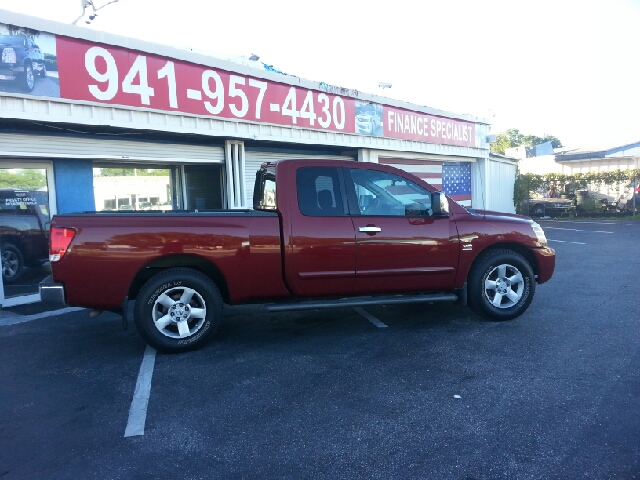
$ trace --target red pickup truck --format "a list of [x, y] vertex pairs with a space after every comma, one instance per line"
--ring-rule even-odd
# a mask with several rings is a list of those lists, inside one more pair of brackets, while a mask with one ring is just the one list
[[466, 304], [476, 313], [495, 320], [510, 320], [522, 314], [532, 302], [536, 284], [550, 280], [555, 266], [555, 252], [548, 245], [542, 228], [528, 217], [465, 209], [432, 186], [413, 175], [385, 165], [329, 160], [289, 160], [264, 164], [256, 177], [253, 210], [105, 212], [57, 215], [52, 219], [50, 250], [52, 276], [41, 284], [41, 298], [78, 306], [124, 313], [126, 323], [127, 305], [135, 299], [134, 318], [139, 333], [154, 348], [171, 353], [196, 348], [211, 337], [221, 322], [223, 304], [261, 303], [269, 311], [419, 302], [456, 301]]

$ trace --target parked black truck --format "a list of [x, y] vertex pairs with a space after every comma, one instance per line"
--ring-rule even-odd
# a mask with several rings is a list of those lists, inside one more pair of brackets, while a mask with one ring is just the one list
[[26, 267], [33, 267], [40, 266], [48, 260], [49, 226], [50, 221], [47, 206], [47, 196], [46, 192], [9, 189], [0, 189], [0, 252], [2, 264], [2, 277], [5, 284], [15, 283], [22, 275]]

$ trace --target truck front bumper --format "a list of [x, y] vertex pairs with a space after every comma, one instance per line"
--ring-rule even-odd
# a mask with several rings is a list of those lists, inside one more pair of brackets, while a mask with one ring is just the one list
[[539, 284], [545, 283], [547, 281], [551, 278], [555, 269], [555, 251], [549, 247], [534, 249], [533, 250], [538, 266], [538, 278], [537, 280]]
[[66, 305], [65, 298], [64, 285], [60, 283], [53, 281], [52, 276], [47, 276], [39, 285], [39, 290], [42, 302], [48, 302], [55, 303], [61, 305]]

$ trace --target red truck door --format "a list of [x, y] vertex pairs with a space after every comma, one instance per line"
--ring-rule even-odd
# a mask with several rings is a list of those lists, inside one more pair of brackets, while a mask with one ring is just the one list
[[455, 232], [450, 232], [450, 219], [431, 217], [431, 192], [414, 182], [396, 174], [369, 168], [346, 168], [343, 174], [346, 181], [346, 189], [355, 229], [357, 248], [356, 276], [354, 294], [435, 290], [452, 288], [455, 280], [455, 268], [458, 260], [457, 243], [449, 240]]
[[[288, 215], [283, 212], [283, 228], [285, 251], [284, 259], [286, 282], [296, 296], [325, 296], [348, 295], [352, 293], [355, 276], [356, 246], [353, 222], [348, 214], [341, 169], [331, 165], [331, 161], [326, 162], [314, 162], [314, 166], [304, 166], [304, 162], [290, 164], [285, 185], [296, 185], [295, 189], [287, 191], [288, 201]], [[278, 201], [282, 201], [282, 195], [278, 192]]]

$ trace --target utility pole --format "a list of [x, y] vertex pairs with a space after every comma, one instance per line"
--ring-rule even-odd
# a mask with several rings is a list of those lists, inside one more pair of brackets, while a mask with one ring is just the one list
[[97, 12], [108, 5], [118, 2], [120, 0], [110, 0], [105, 4], [101, 6], [96, 8], [95, 3], [94, 5], [94, 0], [80, 0], [81, 5], [82, 9], [82, 14], [75, 20], [71, 23], [74, 25], [82, 18], [84, 17], [88, 8], [91, 8], [93, 13], [89, 15], [89, 19], [84, 22], [90, 24], [95, 18], [98, 15]]

